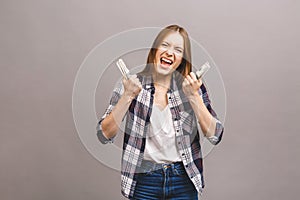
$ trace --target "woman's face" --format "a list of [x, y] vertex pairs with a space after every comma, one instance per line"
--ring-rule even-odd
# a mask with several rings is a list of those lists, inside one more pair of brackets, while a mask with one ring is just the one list
[[184, 41], [182, 36], [177, 32], [171, 32], [165, 37], [159, 45], [156, 52], [154, 63], [156, 73], [158, 73], [162, 75], [168, 75], [175, 71], [180, 64], [182, 60], [184, 49]]

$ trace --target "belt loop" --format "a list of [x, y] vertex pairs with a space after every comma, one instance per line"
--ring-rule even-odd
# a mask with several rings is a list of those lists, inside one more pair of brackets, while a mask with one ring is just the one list
[[171, 163], [172, 173], [173, 174], [175, 174], [175, 163]]

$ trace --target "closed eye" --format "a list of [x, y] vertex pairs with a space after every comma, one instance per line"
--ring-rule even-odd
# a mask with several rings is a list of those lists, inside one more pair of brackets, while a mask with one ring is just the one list
[[161, 46], [166, 47], [168, 46], [168, 43], [162, 43]]
[[184, 51], [180, 48], [176, 48], [175, 50], [179, 53], [182, 53]]

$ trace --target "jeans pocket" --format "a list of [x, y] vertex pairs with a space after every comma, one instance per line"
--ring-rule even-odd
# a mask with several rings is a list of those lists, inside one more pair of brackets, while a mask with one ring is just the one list
[[174, 168], [174, 174], [177, 176], [186, 176], [187, 175], [185, 169], [183, 168]]

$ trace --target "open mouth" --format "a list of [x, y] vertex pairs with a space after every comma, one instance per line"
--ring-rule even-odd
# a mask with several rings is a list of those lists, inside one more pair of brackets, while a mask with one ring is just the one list
[[173, 61], [169, 59], [163, 57], [160, 59], [161, 65], [168, 67], [172, 65], [173, 63]]

